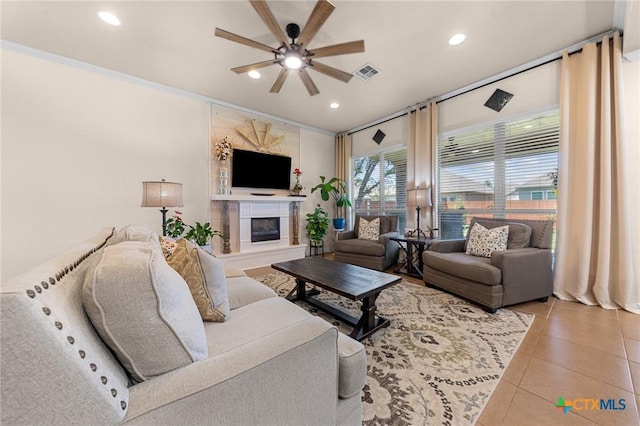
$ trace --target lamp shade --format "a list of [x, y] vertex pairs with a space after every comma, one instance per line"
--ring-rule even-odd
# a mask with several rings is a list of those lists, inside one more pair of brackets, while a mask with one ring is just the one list
[[141, 207], [183, 207], [182, 188], [182, 183], [169, 182], [162, 180], [164, 181], [148, 181], [142, 182], [143, 186], [143, 191]]
[[407, 206], [412, 207], [420, 207], [420, 208], [432, 206], [431, 199], [431, 188], [419, 188], [411, 189], [407, 190]]

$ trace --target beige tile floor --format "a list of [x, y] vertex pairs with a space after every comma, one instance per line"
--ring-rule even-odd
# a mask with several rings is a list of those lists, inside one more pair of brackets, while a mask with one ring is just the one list
[[[551, 298], [545, 303], [535, 302], [518, 305], [510, 309], [535, 315], [534, 322], [507, 368], [501, 380], [477, 422], [477, 426], [512, 425], [640, 425], [640, 316], [618, 310], [609, 310]], [[566, 414], [555, 406], [560, 396], [569, 401], [576, 399], [624, 399], [625, 410], [582, 410], [572, 409]], [[260, 268], [246, 272], [253, 276], [271, 272], [271, 268]], [[403, 276], [408, 281], [422, 286], [422, 281]]]

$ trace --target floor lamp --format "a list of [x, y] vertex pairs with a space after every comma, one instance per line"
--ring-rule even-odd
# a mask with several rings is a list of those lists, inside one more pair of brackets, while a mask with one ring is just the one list
[[416, 188], [407, 190], [407, 207], [415, 207], [417, 213], [415, 235], [416, 237], [420, 237], [420, 234], [426, 238], [425, 234], [420, 228], [420, 212], [421, 208], [426, 207], [432, 207], [431, 198], [431, 188], [422, 188], [418, 187]]
[[183, 207], [182, 190], [182, 183], [168, 182], [163, 179], [160, 181], [148, 181], [142, 182], [143, 186], [143, 191], [141, 207], [161, 207], [160, 211], [162, 214], [162, 226], [163, 236], [166, 236], [166, 219], [167, 207]]

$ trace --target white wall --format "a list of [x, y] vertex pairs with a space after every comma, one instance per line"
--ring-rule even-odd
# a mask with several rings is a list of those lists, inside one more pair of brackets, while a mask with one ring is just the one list
[[142, 181], [165, 179], [183, 183], [184, 218], [189, 221], [208, 221], [209, 203], [208, 134], [209, 106], [204, 103], [16, 52], [2, 49], [2, 280], [7, 279], [52, 256], [108, 226], [120, 227], [129, 223], [147, 223], [161, 233], [161, 215], [157, 208], [140, 208]]
[[[407, 145], [408, 137], [408, 119], [407, 114], [357, 132], [352, 135], [352, 157], [359, 157]], [[376, 134], [377, 130], [381, 130], [385, 135], [381, 143], [377, 144], [373, 139], [374, 135]]]
[[[452, 130], [460, 129], [510, 116], [516, 116], [559, 104], [559, 84], [560, 62], [559, 60], [516, 75], [503, 80], [444, 101], [438, 103], [438, 134], [445, 133]], [[485, 103], [497, 88], [515, 95], [501, 111], [497, 112], [485, 106]]]
[[[335, 217], [333, 209], [334, 204], [333, 201], [325, 202], [321, 200], [319, 190], [311, 194], [311, 188], [321, 182], [319, 176], [324, 176], [328, 178], [335, 176], [335, 137], [311, 131], [301, 128], [300, 137], [301, 169], [303, 173], [301, 177], [302, 184], [304, 188], [303, 193], [307, 195], [307, 201], [301, 203], [300, 215], [301, 221], [300, 238], [300, 242], [308, 244], [308, 239], [305, 228], [306, 224], [306, 214], [312, 212], [318, 203], [328, 212], [331, 218]], [[335, 237], [331, 223], [329, 226], [329, 234], [325, 239], [325, 251], [332, 251]]]
[[[1, 280], [5, 281], [109, 226], [120, 227], [130, 223], [146, 223], [161, 233], [161, 215], [157, 208], [140, 208], [142, 181], [166, 179], [183, 183], [184, 204], [182, 217], [189, 223], [210, 221], [209, 131], [210, 115], [209, 103], [88, 70], [2, 48], [1, 79], [2, 84], [1, 175]], [[311, 188], [320, 174], [334, 174], [334, 137], [305, 129], [301, 134], [301, 162], [304, 186]], [[312, 198], [301, 207], [304, 213], [312, 209]], [[300, 232], [304, 236], [304, 220]]]

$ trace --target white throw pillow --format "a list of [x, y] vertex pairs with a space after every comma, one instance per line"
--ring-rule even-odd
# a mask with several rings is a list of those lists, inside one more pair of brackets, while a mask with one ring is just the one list
[[184, 278], [169, 266], [164, 257], [157, 241], [125, 241], [105, 248], [101, 257], [86, 272], [82, 298], [84, 307], [96, 331], [113, 351], [134, 382], [140, 382], [208, 357], [208, 346], [203, 323]]
[[470, 232], [470, 236], [465, 253], [469, 255], [484, 257], [491, 257], [491, 253], [494, 251], [503, 251], [507, 249], [507, 243], [509, 232], [509, 225], [488, 229], [476, 222]]
[[380, 233], [380, 218], [378, 218], [368, 221], [366, 219], [360, 218], [359, 222], [358, 235], [358, 239], [373, 240], [378, 240]]

